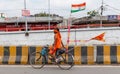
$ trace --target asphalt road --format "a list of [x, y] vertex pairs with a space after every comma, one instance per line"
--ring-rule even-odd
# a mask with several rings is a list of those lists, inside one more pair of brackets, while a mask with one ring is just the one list
[[96, 65], [90, 66], [74, 66], [72, 69], [68, 70], [62, 70], [56, 66], [45, 66], [44, 68], [40, 69], [33, 69], [31, 66], [27, 65], [28, 66], [24, 65], [20, 66], [22, 65], [0, 65], [0, 74], [120, 74], [120, 66], [118, 65], [119, 66], [114, 66], [106, 65], [108, 66], [100, 65], [102, 66], [97, 65], [96, 67]]

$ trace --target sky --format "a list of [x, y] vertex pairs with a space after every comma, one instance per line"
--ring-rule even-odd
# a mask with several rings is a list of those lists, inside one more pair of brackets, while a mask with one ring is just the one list
[[[53, 14], [57, 14], [66, 18], [69, 18], [70, 17], [71, 5], [72, 4], [79, 4], [85, 2], [86, 2], [86, 9], [83, 11], [78, 12], [74, 13], [71, 14], [72, 17], [78, 17], [78, 18], [82, 17], [87, 16], [87, 12], [90, 11], [95, 10], [99, 10], [100, 6], [101, 6], [102, 0], [30, 0], [26, 0], [26, 7], [29, 11], [30, 10], [31, 15], [33, 15], [37, 13], [46, 12], [48, 13], [48, 10], [50, 7], [50, 13]], [[4, 13], [7, 17], [21, 17], [21, 10], [24, 9], [24, 0], [0, 0], [0, 13]], [[103, 15], [119, 15], [120, 13], [120, 0], [104, 0], [104, 3], [105, 9], [103, 13]], [[50, 5], [50, 6], [49, 8], [49, 3]], [[50, 1], [50, 3], [48, 2]]]

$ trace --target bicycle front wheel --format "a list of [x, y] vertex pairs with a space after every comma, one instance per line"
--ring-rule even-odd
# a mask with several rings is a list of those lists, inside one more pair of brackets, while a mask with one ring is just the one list
[[60, 68], [64, 70], [68, 70], [72, 68], [74, 64], [74, 60], [73, 55], [69, 53], [64, 53], [66, 54], [59, 55], [58, 58], [60, 59], [57, 63], [59, 67]]
[[45, 57], [40, 54], [40, 52], [33, 52], [30, 56], [30, 64], [33, 68], [37, 69], [41, 69], [45, 64]]

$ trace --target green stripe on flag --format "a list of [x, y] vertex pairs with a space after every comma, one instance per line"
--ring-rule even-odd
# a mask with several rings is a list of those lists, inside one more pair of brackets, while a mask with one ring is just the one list
[[85, 10], [85, 8], [77, 10], [71, 10], [71, 13], [79, 12], [80, 11]]

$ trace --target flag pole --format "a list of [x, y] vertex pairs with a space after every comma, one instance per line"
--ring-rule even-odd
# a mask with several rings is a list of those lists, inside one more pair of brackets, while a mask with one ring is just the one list
[[69, 46], [68, 48], [70, 40], [70, 30], [71, 18], [71, 14], [70, 12], [70, 16], [68, 20], [68, 25], [67, 26], [68, 30], [68, 34], [67, 43], [67, 47], [66, 51], [68, 51]]
[[68, 47], [70, 40], [70, 31], [71, 19], [71, 13], [70, 11], [70, 16], [68, 22], [68, 27], [67, 25], [68, 29], [68, 34], [67, 45]]

